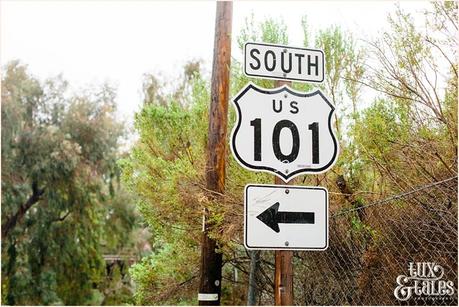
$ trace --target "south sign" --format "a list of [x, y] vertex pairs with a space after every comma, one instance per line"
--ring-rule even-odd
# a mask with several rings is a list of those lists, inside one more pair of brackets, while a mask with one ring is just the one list
[[263, 89], [249, 82], [232, 101], [237, 111], [237, 121], [233, 129], [231, 139], [231, 149], [236, 160], [245, 168], [255, 171], [266, 171], [274, 174], [286, 181], [302, 174], [322, 173], [332, 167], [337, 158], [338, 152], [338, 144], [332, 128], [332, 116], [335, 108], [328, 100], [320, 90], [309, 93], [298, 92], [285, 85], [275, 89]]
[[324, 80], [324, 69], [325, 63], [323, 51], [318, 49], [310, 49], [261, 43], [247, 42], [244, 48], [244, 72], [248, 77], [265, 78], [297, 81], [304, 82], [312, 82], [319, 83]]

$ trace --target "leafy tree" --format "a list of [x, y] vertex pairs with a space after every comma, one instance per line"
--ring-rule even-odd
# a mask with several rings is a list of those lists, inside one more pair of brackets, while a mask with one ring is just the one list
[[61, 77], [41, 82], [29, 74], [26, 67], [17, 61], [7, 64], [2, 84], [2, 264], [3, 302], [7, 304], [85, 304], [91, 301], [94, 291], [105, 276], [105, 263], [102, 257], [103, 248], [101, 244], [105, 245], [107, 250], [119, 250], [123, 245], [123, 233], [130, 233], [135, 215], [129, 207], [128, 194], [115, 193], [116, 189], [118, 147], [124, 129], [115, 117], [115, 91], [106, 85], [95, 91], [87, 91], [77, 95], [71, 95], [66, 91], [67, 83]]
[[[137, 287], [135, 298], [137, 304], [157, 304], [161, 301], [168, 301], [170, 295], [180, 295], [180, 297], [187, 297], [186, 287], [195, 282], [198, 273], [195, 265], [200, 257], [198, 248], [200, 225], [200, 215], [202, 209], [197, 198], [203, 197], [203, 192], [196, 192], [203, 177], [199, 170], [204, 168], [205, 164], [203, 158], [206, 139], [207, 124], [207, 102], [209, 98], [208, 85], [200, 76], [199, 70], [184, 75], [186, 85], [190, 87], [192, 104], [188, 105], [180, 94], [174, 93], [157, 99], [157, 92], [153, 95], [145, 96], [144, 107], [136, 116], [135, 124], [139, 134], [139, 140], [133, 149], [130, 157], [120, 161], [123, 171], [123, 177], [129, 188], [139, 196], [138, 208], [151, 229], [152, 253], [130, 269]], [[145, 88], [151, 88], [148, 82]], [[167, 100], [167, 105], [161, 102]]]

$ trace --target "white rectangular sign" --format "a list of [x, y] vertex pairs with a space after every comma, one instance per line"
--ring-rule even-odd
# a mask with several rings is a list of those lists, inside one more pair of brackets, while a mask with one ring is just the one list
[[322, 50], [314, 49], [299, 48], [272, 44], [247, 42], [245, 45], [244, 52], [244, 71], [247, 76], [252, 77], [269, 78], [274, 79], [289, 80], [305, 82], [323, 82], [324, 78], [324, 54]]
[[245, 187], [244, 219], [244, 244], [247, 249], [264, 250], [324, 250], [328, 248], [328, 191], [322, 187], [312, 187], [285, 185], [264, 185], [250, 184]]

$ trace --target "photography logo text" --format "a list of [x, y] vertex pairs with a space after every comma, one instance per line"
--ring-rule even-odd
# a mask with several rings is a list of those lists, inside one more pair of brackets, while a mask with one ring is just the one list
[[420, 298], [438, 300], [444, 300], [452, 298], [455, 292], [454, 283], [443, 278], [444, 274], [444, 270], [442, 266], [434, 262], [410, 262], [409, 264], [408, 271], [409, 275], [399, 275], [396, 280], [397, 286], [394, 291], [394, 294], [397, 299], [401, 301], [406, 301], [412, 298], [416, 299]]

